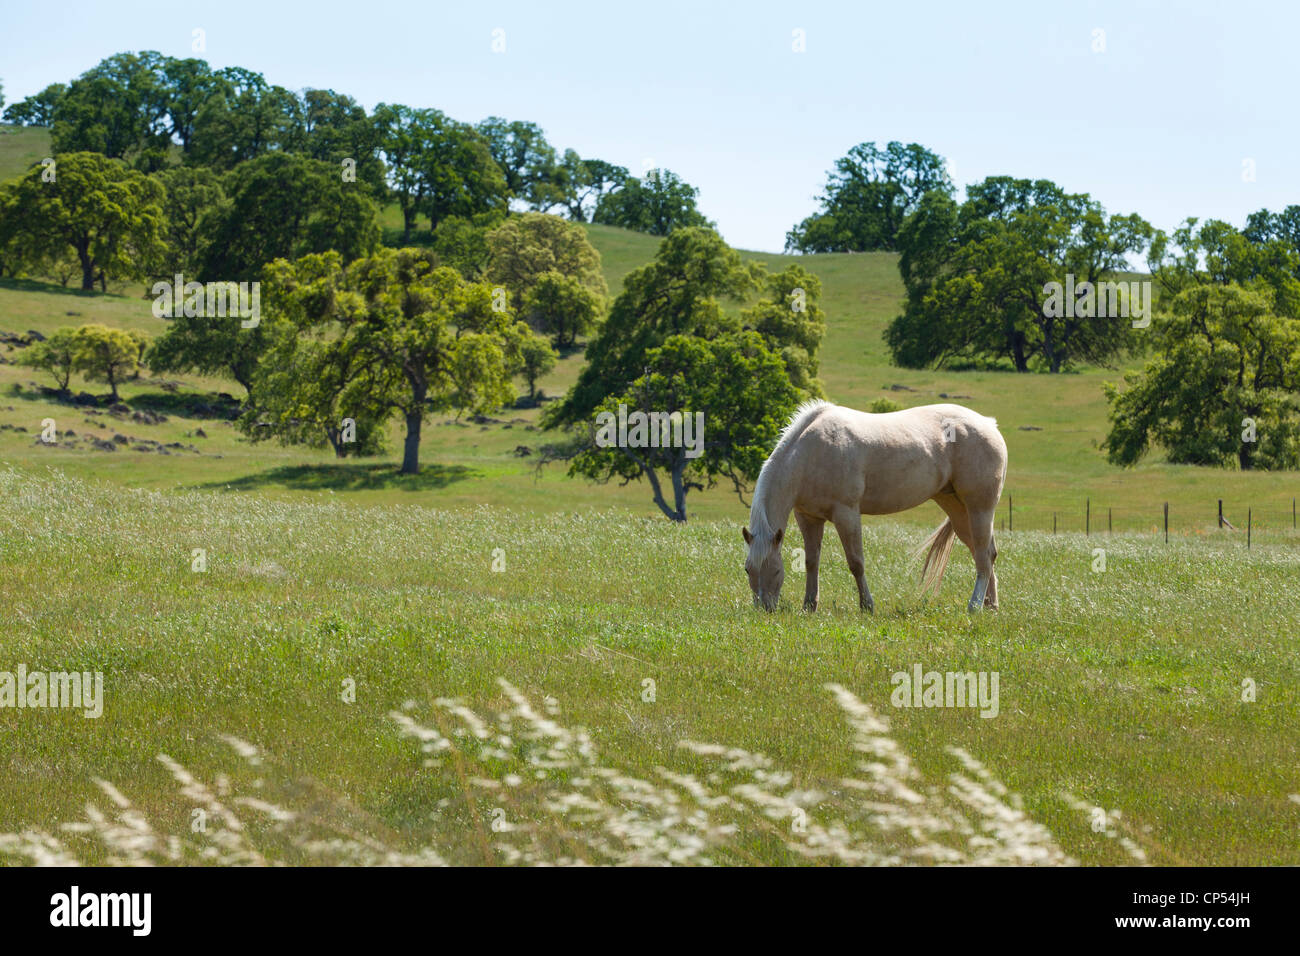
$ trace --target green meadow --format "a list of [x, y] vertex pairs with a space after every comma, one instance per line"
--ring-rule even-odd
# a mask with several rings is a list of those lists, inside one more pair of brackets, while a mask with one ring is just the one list
[[[1113, 468], [1098, 450], [1108, 418], [1101, 387], [1126, 369], [1088, 369], [1064, 375], [902, 370], [889, 365], [881, 332], [901, 305], [896, 256], [875, 253], [800, 257], [821, 278], [828, 323], [819, 372], [830, 400], [859, 408], [885, 396], [907, 407], [952, 399], [998, 419], [1008, 444], [1012, 527], [999, 533], [999, 613], [965, 614], [974, 563], [959, 548], [938, 596], [921, 597], [913, 549], [942, 518], [937, 506], [864, 523], [864, 541], [877, 614], [861, 616], [837, 541], [827, 541], [818, 614], [799, 613], [800, 574], [788, 573], [783, 608], [770, 616], [751, 608], [740, 535], [748, 507], [724, 486], [691, 494], [684, 528], [660, 518], [645, 484], [597, 485], [538, 465], [537, 408], [505, 408], [484, 419], [436, 417], [424, 429], [420, 476], [399, 476], [400, 431], [377, 459], [339, 462], [330, 451], [249, 442], [222, 416], [220, 393], [243, 398], [236, 383], [194, 376], [140, 377], [120, 389], [128, 411], [54, 401], [45, 376], [12, 363], [20, 348], [0, 344], [0, 670], [103, 672], [103, 715], [0, 707], [0, 860], [189, 863], [869, 863], [1300, 864], [1300, 771], [1295, 762], [1300, 700], [1294, 476], [1169, 466], [1157, 454], [1132, 470]], [[89, 322], [161, 332], [141, 286], [84, 294], [52, 282], [0, 279], [0, 330], [22, 334]], [[996, 717], [972, 707], [896, 707], [894, 674], [926, 671], [998, 674]], [[654, 237], [588, 225], [612, 292], [655, 252]], [[0, 179], [43, 157], [42, 130], [0, 131]], [[582, 367], [582, 352], [567, 356], [540, 384], [547, 397], [562, 395]], [[106, 387], [74, 379], [71, 391], [104, 395]], [[1239, 531], [1216, 528], [1217, 500]], [[49, 418], [59, 441], [39, 440]], [[752, 254], [775, 267], [789, 257]]]

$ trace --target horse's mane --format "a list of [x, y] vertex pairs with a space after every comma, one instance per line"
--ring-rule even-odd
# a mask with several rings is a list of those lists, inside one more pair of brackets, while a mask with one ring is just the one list
[[822, 400], [809, 400], [799, 406], [784, 428], [775, 446], [761, 470], [755, 486], [749, 522], [749, 530], [756, 539], [769, 540], [775, 532], [769, 522], [766, 507], [766, 500], [770, 476], [769, 467], [781, 451], [794, 441], [818, 412], [833, 403]]

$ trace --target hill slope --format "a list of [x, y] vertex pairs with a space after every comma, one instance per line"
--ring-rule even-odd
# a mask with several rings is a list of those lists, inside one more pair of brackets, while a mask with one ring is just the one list
[[[776, 269], [793, 258], [822, 278], [828, 329], [821, 354], [821, 374], [831, 400], [859, 408], [884, 395], [909, 406], [952, 399], [998, 419], [1008, 443], [1011, 469], [1006, 492], [1013, 497], [1017, 527], [1048, 529], [1084, 529], [1086, 503], [1091, 500], [1092, 527], [1151, 531], [1160, 523], [1162, 502], [1170, 501], [1173, 530], [1213, 527], [1217, 498], [1226, 498], [1229, 517], [1239, 522], [1251, 505], [1256, 525], [1290, 527], [1294, 477], [1286, 474], [1247, 474], [1169, 465], [1154, 459], [1131, 471], [1110, 467], [1096, 448], [1107, 429], [1107, 410], [1100, 386], [1120, 373], [1096, 369], [1065, 375], [903, 370], [890, 366], [881, 333], [901, 306], [902, 290], [893, 253], [792, 256], [744, 253]], [[531, 455], [547, 438], [533, 428], [537, 410], [508, 410], [485, 424], [442, 419], [426, 430], [423, 457], [430, 472], [414, 481], [398, 481], [390, 472], [397, 445], [383, 463], [337, 464], [327, 452], [245, 443], [227, 426], [207, 422], [204, 456], [148, 459], [152, 452], [114, 456], [73, 448], [32, 446], [32, 436], [47, 416], [74, 430], [96, 417], [50, 403], [33, 389], [44, 377], [10, 364], [0, 365], [0, 457], [11, 461], [55, 464], [75, 474], [105, 475], [129, 485], [244, 488], [284, 496], [309, 491], [354, 491], [364, 499], [406, 498], [402, 491], [420, 491], [422, 501], [452, 505], [498, 502], [546, 510], [615, 505], [655, 515], [645, 486], [602, 487], [566, 478], [558, 467], [536, 474]], [[164, 324], [151, 315], [146, 298], [80, 293], [49, 284], [0, 280], [0, 330], [50, 332], [59, 326], [94, 321], [158, 333]], [[184, 439], [205, 423], [184, 413], [201, 392], [241, 392], [235, 384], [182, 375], [169, 384], [147, 381], [127, 385], [127, 402], [171, 414], [168, 424], [137, 427], [138, 435], [168, 443]], [[627, 273], [652, 258], [658, 239], [612, 227], [587, 225], [612, 291], [618, 292]], [[691, 514], [742, 519], [747, 510], [732, 493], [720, 488], [690, 497]], [[573, 382], [584, 360], [579, 352], [564, 359], [541, 384], [547, 395], [559, 395]], [[918, 509], [902, 519], [930, 524], [938, 519], [937, 509]], [[39, 131], [24, 130], [14, 140], [27, 140], [26, 151], [40, 153]], [[13, 347], [0, 347], [0, 358], [15, 358]], [[92, 429], [91, 434], [112, 438], [111, 430]]]

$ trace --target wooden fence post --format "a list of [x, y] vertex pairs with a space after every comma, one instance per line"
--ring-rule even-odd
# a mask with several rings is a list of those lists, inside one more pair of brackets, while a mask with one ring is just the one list
[[1163, 506], [1164, 522], [1164, 535], [1165, 543], [1168, 544], [1169, 505], [1166, 501]]
[[1090, 536], [1090, 498], [1086, 499], [1085, 520], [1085, 537]]

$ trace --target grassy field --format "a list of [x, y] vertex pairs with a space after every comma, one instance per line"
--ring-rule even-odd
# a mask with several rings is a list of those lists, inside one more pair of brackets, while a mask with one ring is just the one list
[[[129, 412], [55, 402], [6, 345], [0, 355], [0, 669], [103, 671], [104, 716], [1, 708], [0, 860], [115, 862], [787, 862], [1300, 863], [1300, 775], [1293, 752], [1300, 721], [1296, 533], [1290, 529], [1295, 476], [1212, 471], [1149, 461], [1130, 471], [1110, 467], [1097, 449], [1107, 421], [1100, 385], [1122, 371], [1091, 369], [1063, 376], [899, 370], [888, 364], [881, 333], [902, 297], [894, 256], [868, 253], [800, 258], [822, 279], [829, 323], [820, 372], [831, 400], [860, 407], [883, 395], [908, 406], [951, 398], [999, 419], [1008, 444], [1015, 530], [999, 534], [1000, 613], [967, 617], [972, 559], [958, 552], [937, 600], [921, 600], [911, 550], [941, 518], [936, 507], [866, 522], [864, 537], [877, 615], [861, 617], [838, 545], [824, 552], [821, 613], [760, 615], [750, 607], [738, 529], [748, 509], [722, 487], [690, 496], [691, 524], [674, 528], [657, 515], [645, 486], [599, 486], [535, 467], [537, 409], [506, 409], [485, 422], [437, 418], [425, 429], [421, 476], [397, 476], [398, 431], [381, 459], [340, 464], [327, 452], [248, 443], [211, 407], [237, 384], [194, 376], [140, 379], [121, 389]], [[82, 294], [49, 283], [0, 279], [0, 330], [20, 333], [88, 322], [161, 332], [141, 288]], [[997, 673], [1001, 694], [996, 718], [969, 708], [892, 707], [893, 674], [921, 670]], [[655, 251], [654, 238], [590, 225], [612, 291]], [[0, 178], [43, 156], [41, 130], [0, 133]], [[582, 366], [576, 353], [540, 384], [559, 396]], [[1253, 537], [1214, 529], [1217, 498], [1238, 526], [1252, 508]], [[1156, 534], [1164, 501], [1171, 505], [1170, 543]], [[45, 418], [56, 420], [58, 445], [37, 440]], [[1092, 537], [1082, 535], [1086, 502], [1092, 502]], [[787, 604], [803, 583], [788, 575]]]
[[[679, 528], [614, 509], [545, 514], [497, 507], [450, 509], [135, 491], [37, 471], [0, 471], [7, 659], [37, 670], [104, 670], [104, 715], [0, 710], [7, 747], [0, 801], [0, 850], [89, 860], [339, 860], [792, 862], [810, 858], [865, 862], [1299, 863], [1294, 750], [1300, 658], [1290, 634], [1300, 613], [1293, 545], [1241, 552], [1221, 540], [1183, 540], [1165, 549], [1134, 535], [1107, 540], [1107, 572], [1093, 573], [1091, 544], [1080, 535], [1014, 534], [998, 562], [1005, 610], [973, 618], [963, 611], [970, 569], [958, 567], [930, 605], [917, 598], [906, 528], [874, 523], [866, 533], [878, 615], [859, 616], [842, 556], [823, 567], [823, 612], [760, 614], [749, 607], [733, 523], [699, 522]], [[922, 669], [997, 672], [999, 712], [891, 707], [892, 673]], [[190, 832], [195, 809], [208, 813], [207, 833]], [[193, 550], [206, 551], [207, 571], [192, 571]], [[1258, 686], [1255, 702], [1240, 699], [1245, 678]], [[1105, 829], [1094, 831], [1091, 807], [1105, 811]]]

